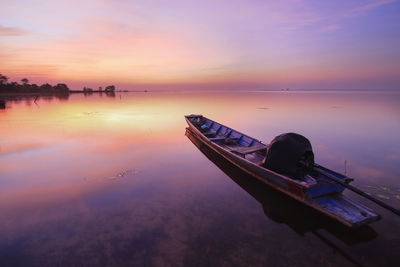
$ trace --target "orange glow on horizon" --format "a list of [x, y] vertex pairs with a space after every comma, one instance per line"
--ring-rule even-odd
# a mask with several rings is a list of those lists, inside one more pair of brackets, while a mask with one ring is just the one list
[[124, 85], [126, 90], [136, 86], [147, 86], [152, 89], [179, 86], [189, 89], [193, 86], [208, 88], [251, 88], [278, 89], [282, 88], [343, 89], [398, 89], [400, 68], [398, 58], [397, 14], [393, 10], [399, 1], [377, 1], [373, 6], [361, 1], [338, 3], [331, 9], [301, 1], [258, 1], [250, 3], [241, 1], [233, 5], [229, 2], [214, 3], [209, 1], [185, 3], [173, 0], [169, 2], [170, 8], [157, 2], [89, 1], [84, 3], [75, 0], [58, 2], [40, 1], [33, 3], [29, 1], [18, 2], [5, 0], [3, 4], [3, 17], [0, 21], [0, 69], [3, 75], [9, 76], [13, 82], [27, 77], [33, 83], [59, 82], [66, 83], [73, 89], [79, 89], [85, 86], [103, 86], [107, 84]]

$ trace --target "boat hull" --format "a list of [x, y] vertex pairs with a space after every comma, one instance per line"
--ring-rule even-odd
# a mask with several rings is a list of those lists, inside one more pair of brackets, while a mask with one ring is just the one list
[[332, 193], [319, 195], [314, 192], [320, 192], [322, 187], [317, 186], [313, 187], [306, 186], [290, 178], [267, 169], [250, 161], [243, 157], [224, 148], [212, 141], [195, 126], [190, 121], [191, 116], [185, 116], [188, 126], [186, 134], [190, 139], [195, 138], [196, 142], [200, 142], [204, 145], [213, 150], [234, 165], [247, 173], [252, 177], [275, 189], [280, 191], [298, 201], [330, 217], [335, 220], [340, 222], [349, 227], [357, 227], [380, 219], [381, 217], [368, 208], [347, 198], [340, 193], [345, 189], [341, 186], [337, 186], [337, 190]]

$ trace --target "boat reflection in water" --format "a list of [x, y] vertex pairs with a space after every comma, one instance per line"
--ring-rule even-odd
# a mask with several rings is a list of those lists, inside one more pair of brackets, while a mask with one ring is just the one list
[[297, 233], [302, 236], [308, 232], [315, 234], [318, 238], [336, 250], [351, 261], [354, 261], [319, 232], [316, 230], [325, 230], [349, 246], [373, 240], [379, 235], [369, 226], [363, 226], [357, 229], [351, 229], [329, 218], [276, 190], [254, 178], [230, 162], [201, 142], [190, 130], [186, 130], [186, 135], [197, 148], [211, 161], [227, 175], [237, 184], [247, 192], [262, 205], [265, 215], [274, 222], [286, 224]]

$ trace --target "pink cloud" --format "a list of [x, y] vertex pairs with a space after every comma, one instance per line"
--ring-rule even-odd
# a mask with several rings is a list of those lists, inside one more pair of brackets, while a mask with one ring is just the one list
[[337, 24], [332, 24], [327, 26], [326, 26], [321, 29], [320, 31], [323, 32], [328, 32], [335, 31], [339, 29], [341, 29], [341, 25]]
[[13, 27], [7, 27], [0, 25], [0, 36], [19, 36], [27, 34], [27, 32], [21, 29]]
[[384, 5], [385, 5], [393, 3], [398, 2], [398, 0], [376, 0], [378, 1], [373, 1], [367, 4], [362, 5], [355, 8], [345, 13], [343, 17], [346, 18], [350, 18], [364, 15], [368, 12], [376, 8], [378, 8]]
[[364, 5], [360, 7], [359, 6], [359, 10], [366, 11], [376, 8], [377, 8], [384, 5], [393, 3], [399, 1], [397, 0], [377, 0], [379, 1], [374, 1], [370, 3]]

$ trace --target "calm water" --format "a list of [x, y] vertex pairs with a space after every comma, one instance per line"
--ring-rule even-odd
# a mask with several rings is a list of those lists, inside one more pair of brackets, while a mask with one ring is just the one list
[[352, 231], [335, 224], [248, 177], [208, 151], [201, 151], [185, 135], [184, 114], [200, 113], [268, 143], [275, 136], [284, 132], [299, 132], [310, 139], [318, 163], [347, 174], [357, 180], [352, 184], [400, 209], [400, 93], [258, 92], [201, 92], [170, 93], [151, 92], [146, 93], [125, 93], [111, 97], [72, 95], [66, 100], [46, 99], [7, 102], [4, 109], [0, 109], [0, 266], [118, 265], [161, 266], [253, 265], [296, 266], [392, 266], [398, 263], [400, 247], [400, 218], [350, 192], [345, 194], [372, 208], [383, 216], [382, 220], [357, 231]]

